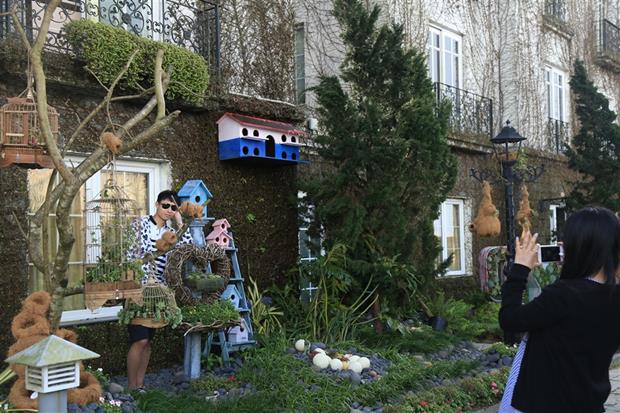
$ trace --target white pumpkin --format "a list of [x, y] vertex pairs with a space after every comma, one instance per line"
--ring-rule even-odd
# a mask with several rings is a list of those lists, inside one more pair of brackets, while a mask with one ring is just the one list
[[343, 370], [342, 369], [343, 367], [343, 363], [338, 359], [332, 359], [330, 362], [330, 368], [335, 371]]
[[325, 350], [321, 348], [316, 348], [314, 351], [318, 353], [322, 353], [325, 354]]
[[363, 369], [361, 363], [357, 360], [353, 361], [350, 361], [349, 364], [349, 370], [350, 370], [356, 373], [361, 373]]
[[366, 357], [362, 357], [358, 360], [362, 366], [363, 370], [364, 369], [370, 368], [370, 360]]
[[300, 339], [295, 342], [295, 349], [299, 352], [303, 352], [305, 349], [305, 340], [301, 339]]
[[349, 357], [349, 361], [356, 361], [360, 359], [360, 357], [356, 355], [353, 355]]
[[319, 368], [319, 369], [323, 369], [327, 368], [330, 364], [331, 360], [331, 358], [323, 353], [318, 353], [314, 356], [313, 360], [313, 364]]

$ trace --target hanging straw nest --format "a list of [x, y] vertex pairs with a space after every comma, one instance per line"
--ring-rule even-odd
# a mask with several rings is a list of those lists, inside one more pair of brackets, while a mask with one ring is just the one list
[[529, 192], [525, 183], [521, 188], [521, 200], [519, 205], [519, 209], [516, 215], [516, 219], [518, 223], [522, 229], [522, 234], [523, 234], [531, 229], [531, 220], [534, 214], [531, 208], [529, 198]]
[[501, 224], [498, 215], [498, 211], [493, 202], [491, 194], [492, 192], [492, 188], [488, 180], [483, 182], [482, 197], [476, 217], [472, 223], [469, 226], [470, 231], [482, 237], [499, 236], [501, 229]]
[[31, 392], [25, 388], [25, 378], [21, 375], [15, 382], [11, 389], [8, 397], [11, 404], [21, 409], [37, 409], [38, 405], [38, 399], [30, 399]]
[[[225, 251], [221, 246], [214, 244], [210, 244], [205, 247], [200, 247], [189, 244], [179, 246], [169, 253], [167, 265], [164, 274], [165, 279], [168, 285], [175, 291], [175, 295], [179, 303], [183, 305], [194, 305], [200, 302], [205, 303], [211, 303], [219, 298], [229, 280], [231, 272], [230, 263]], [[204, 294], [200, 300], [194, 297], [191, 289], [184, 285], [183, 280], [183, 271], [184, 263], [189, 260], [194, 263], [197, 267], [206, 269], [210, 263], [212, 273], [222, 276], [224, 279], [224, 288], [209, 294]]]

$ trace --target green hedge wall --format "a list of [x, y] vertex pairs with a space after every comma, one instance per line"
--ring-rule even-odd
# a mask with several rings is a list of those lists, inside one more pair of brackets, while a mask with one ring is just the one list
[[122, 85], [132, 89], [147, 88], [153, 86], [153, 74], [155, 57], [158, 49], [164, 49], [164, 56], [163, 69], [171, 69], [171, 81], [165, 97], [171, 99], [180, 99], [193, 104], [200, 105], [204, 102], [209, 82], [209, 73], [207, 61], [201, 56], [181, 47], [144, 38], [112, 26], [83, 19], [71, 22], [65, 26], [67, 39], [78, 58], [86, 60], [86, 68], [93, 72], [103, 84], [110, 85], [124, 67], [132, 53], [138, 49], [138, 53], [122, 80]]

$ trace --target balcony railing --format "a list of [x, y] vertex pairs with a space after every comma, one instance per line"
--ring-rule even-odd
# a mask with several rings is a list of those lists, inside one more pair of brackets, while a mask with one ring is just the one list
[[549, 118], [547, 124], [546, 145], [547, 149], [558, 154], [564, 153], [566, 146], [570, 144], [570, 131], [568, 123], [557, 119]]
[[[604, 19], [600, 22], [599, 59], [603, 63], [615, 63], [616, 66], [620, 65], [620, 28], [607, 19]], [[609, 62], [610, 59], [613, 62]]]
[[544, 16], [563, 23], [567, 21], [567, 9], [565, 0], [546, 0], [545, 3]]
[[[205, 57], [212, 71], [218, 72], [220, 64], [220, 10], [217, 1], [199, 0], [63, 0], [53, 16], [47, 39], [46, 48], [56, 50], [70, 50], [64, 36], [64, 24], [77, 19], [93, 19], [144, 37], [173, 44], [184, 47]], [[20, 20], [30, 38], [36, 37], [48, 2], [47, 0], [0, 0], [0, 13], [9, 11], [13, 3], [17, 1]], [[16, 30], [9, 16], [2, 16], [0, 20], [0, 39], [9, 35]]]
[[452, 86], [437, 82], [435, 84], [435, 91], [438, 100], [448, 100], [451, 104], [452, 110], [449, 122], [449, 126], [453, 132], [465, 135], [482, 135], [491, 138], [493, 131], [493, 104], [492, 99]]

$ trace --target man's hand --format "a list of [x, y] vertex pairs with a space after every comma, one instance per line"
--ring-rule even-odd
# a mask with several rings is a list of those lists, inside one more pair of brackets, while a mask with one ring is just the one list
[[538, 252], [539, 246], [536, 241], [537, 241], [538, 234], [533, 235], [528, 231], [523, 234], [522, 240], [518, 236], [516, 240], [515, 264], [520, 264], [532, 269], [539, 265], [538, 256]]

